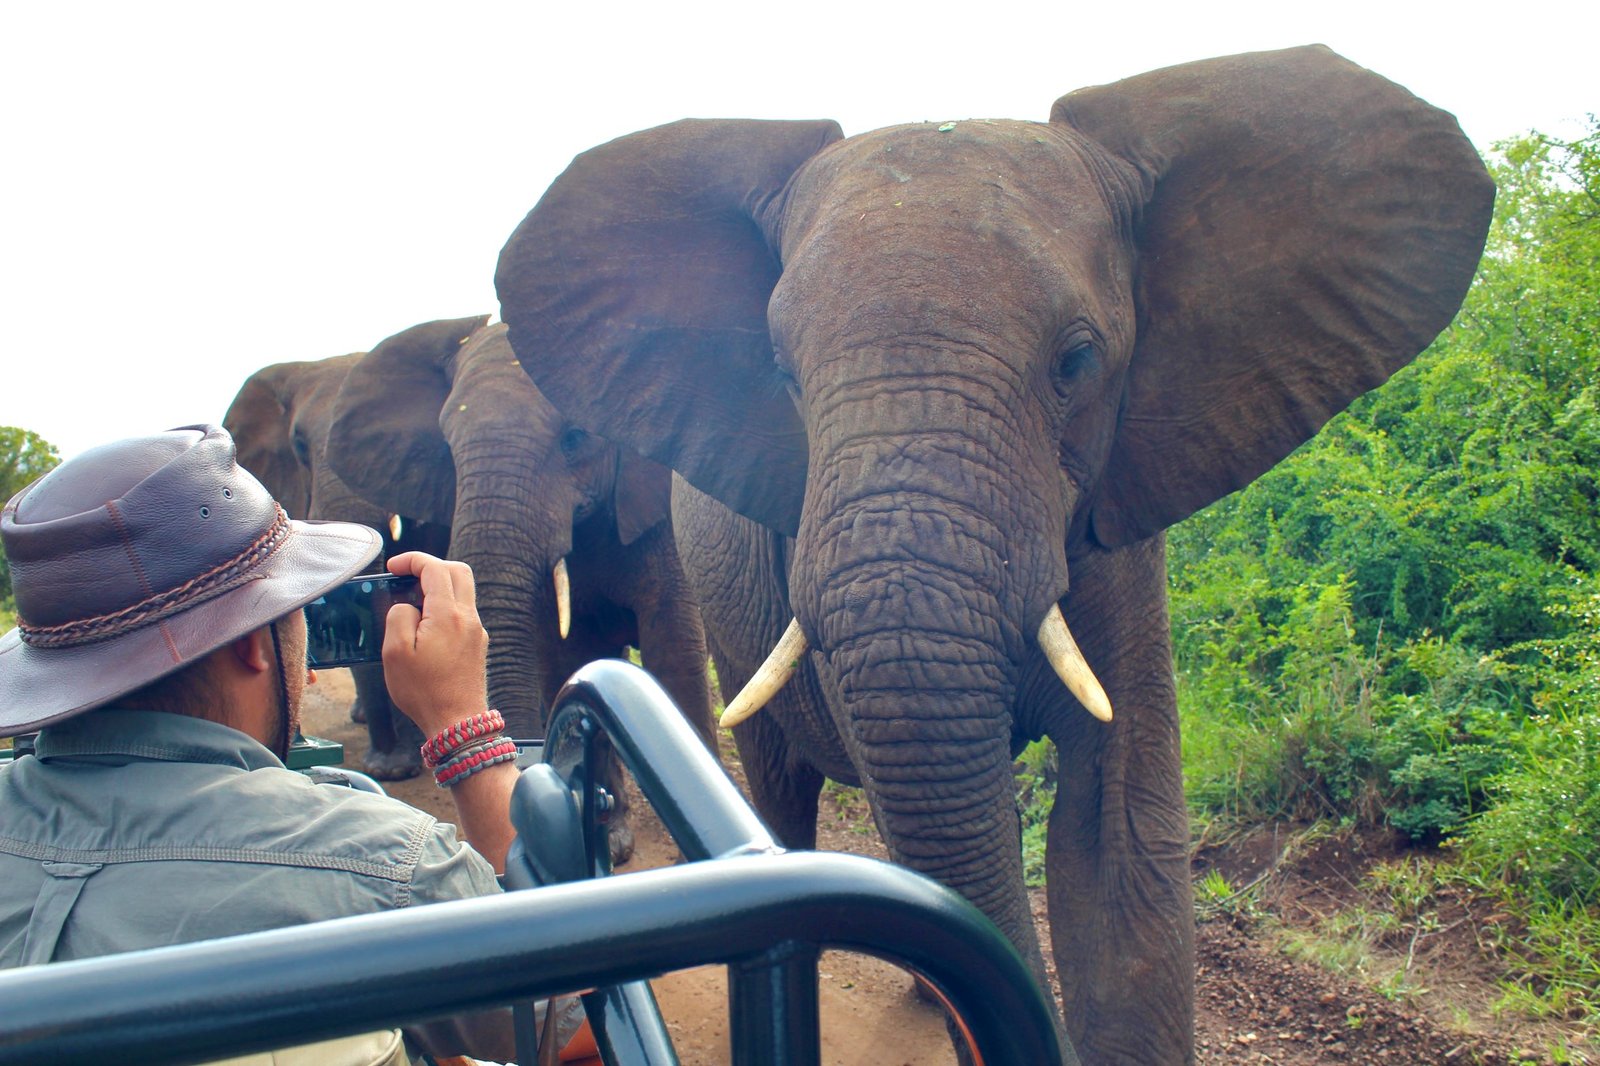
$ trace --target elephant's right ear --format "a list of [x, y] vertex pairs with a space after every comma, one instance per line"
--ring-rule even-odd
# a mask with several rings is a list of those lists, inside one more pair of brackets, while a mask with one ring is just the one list
[[388, 510], [420, 521], [448, 524], [453, 520], [455, 481], [453, 457], [440, 427], [440, 411], [451, 390], [452, 360], [458, 350], [489, 319], [488, 315], [423, 323], [384, 340], [354, 366], [341, 387], [328, 440], [328, 461], [334, 472], [359, 495]]
[[290, 401], [296, 380], [306, 375], [315, 364], [306, 361], [270, 365], [252, 374], [246, 381], [224, 415], [222, 425], [234, 437], [238, 464], [255, 476], [292, 518], [307, 518], [311, 492], [311, 469], [296, 452], [292, 437]]
[[569, 419], [678, 471], [701, 489], [754, 520], [792, 534], [798, 525], [806, 468], [805, 432], [774, 368], [766, 305], [782, 268], [768, 238], [781, 217], [785, 188], [799, 166], [843, 134], [831, 121], [687, 120], [620, 138], [578, 156], [516, 230], [501, 253], [495, 282], [512, 347], [537, 386]]

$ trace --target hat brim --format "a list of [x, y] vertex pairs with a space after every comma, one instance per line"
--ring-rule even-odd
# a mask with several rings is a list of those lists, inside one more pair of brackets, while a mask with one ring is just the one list
[[16, 628], [0, 636], [0, 737], [27, 733], [106, 704], [201, 659], [210, 652], [297, 609], [360, 572], [376, 557], [383, 541], [376, 531], [353, 523], [292, 521], [289, 535], [249, 582], [156, 623], [104, 641], [66, 648], [34, 648], [23, 642]]

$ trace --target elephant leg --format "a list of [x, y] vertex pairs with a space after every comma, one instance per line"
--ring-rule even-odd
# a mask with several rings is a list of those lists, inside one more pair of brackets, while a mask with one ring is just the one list
[[789, 849], [812, 849], [816, 848], [818, 801], [825, 778], [820, 772], [797, 759], [774, 716], [761, 712], [733, 729], [733, 733], [754, 805], [780, 844]]
[[366, 711], [369, 747], [362, 761], [363, 771], [379, 780], [400, 780], [416, 776], [421, 770], [420, 748], [424, 739], [414, 723], [390, 703], [380, 664], [351, 667], [352, 676], [357, 690], [357, 700]]
[[1060, 748], [1061, 775], [1048, 833], [1047, 878], [1054, 951], [1065, 1004], [1067, 1029], [1085, 1063], [1160, 1066], [1193, 1062], [1193, 921], [1186, 808], [1182, 788], [1179, 734], [1166, 611], [1164, 541], [1160, 536], [1128, 548], [1073, 561], [1071, 590], [1066, 607], [1069, 622], [1114, 705], [1115, 721], [1105, 725], [1075, 707], [1051, 730]]
[[[785, 544], [783, 540], [675, 477], [673, 493], [673, 531], [684, 573], [703, 617], [706, 643], [717, 666], [718, 682], [724, 702], [736, 696], [763, 662], [793, 617], [785, 593]], [[859, 783], [813, 669], [807, 663], [763, 710], [733, 731], [754, 804], [766, 824], [786, 847], [806, 849], [815, 847], [818, 794], [827, 776], [853, 784]]]
[[707, 670], [707, 643], [699, 606], [687, 583], [669, 525], [663, 522], [630, 546], [629, 587], [619, 592], [633, 608], [638, 632], [637, 642], [643, 667], [659, 681], [710, 752], [720, 760]]

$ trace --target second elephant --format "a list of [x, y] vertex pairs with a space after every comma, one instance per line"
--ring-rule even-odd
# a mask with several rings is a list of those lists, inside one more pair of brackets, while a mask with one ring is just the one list
[[[473, 566], [480, 614], [490, 634], [489, 695], [515, 737], [539, 737], [555, 694], [574, 670], [593, 659], [619, 656], [632, 644], [713, 753], [715, 742], [702, 622], [680, 565], [669, 519], [670, 473], [660, 466], [586, 432], [561, 416], [523, 373], [501, 326], [482, 316], [423, 323], [381, 342], [352, 369], [341, 387], [329, 440], [335, 471], [358, 492], [381, 507], [451, 527], [449, 555]], [[625, 831], [613, 826], [612, 852], [618, 859], [631, 850]]]

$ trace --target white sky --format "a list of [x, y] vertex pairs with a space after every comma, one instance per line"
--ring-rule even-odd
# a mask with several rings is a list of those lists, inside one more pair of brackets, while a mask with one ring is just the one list
[[503, 241], [573, 155], [601, 141], [681, 117], [836, 118], [848, 134], [900, 122], [986, 117], [1045, 119], [1053, 99], [1070, 90], [1190, 59], [1321, 41], [1455, 114], [1478, 147], [1533, 127], [1570, 137], [1600, 104], [1600, 3], [1485, 4], [1362, 0], [1334, 4], [1156, 3], [878, 2], [569, 4], [490, 2], [74, 2], [0, 0], [0, 423], [36, 430], [68, 456], [106, 440], [220, 417], [245, 376], [265, 364], [364, 349], [419, 321], [496, 311], [491, 275]]

